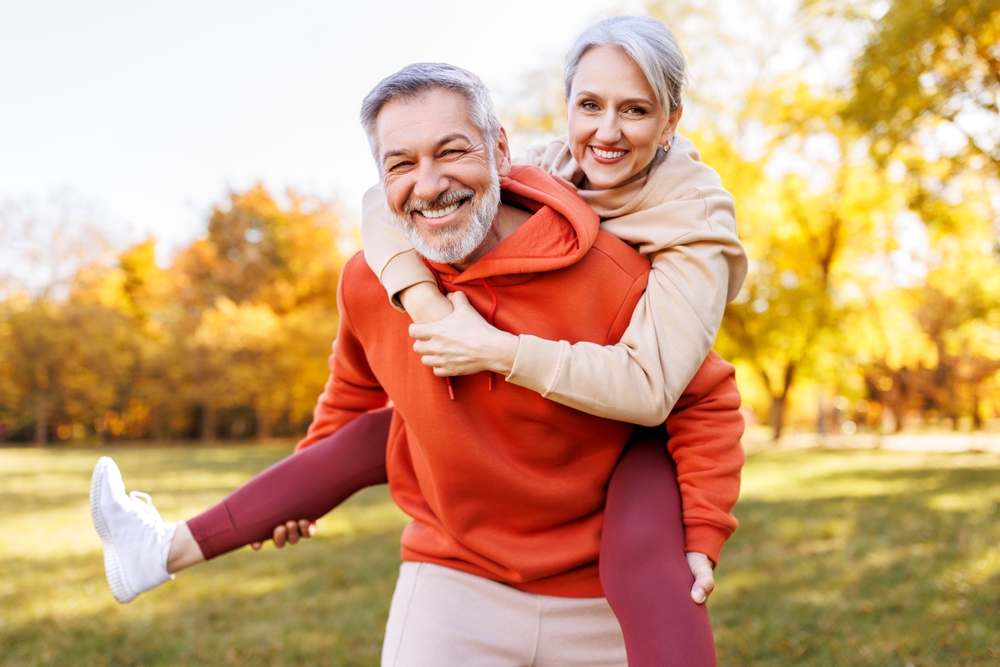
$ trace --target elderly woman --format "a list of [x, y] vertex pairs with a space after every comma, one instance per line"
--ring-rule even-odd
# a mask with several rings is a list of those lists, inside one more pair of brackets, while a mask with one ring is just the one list
[[[559, 403], [596, 415], [638, 424], [636, 431], [609, 484], [600, 566], [602, 585], [622, 627], [630, 665], [714, 665], [712, 633], [703, 603], [713, 589], [712, 566], [736, 524], [730, 512], [738, 494], [742, 452], [739, 445], [738, 394], [718, 406], [682, 405], [728, 421], [717, 432], [685, 432], [680, 419], [674, 429], [669, 416], [712, 346], [727, 299], [735, 295], [745, 274], [745, 257], [736, 235], [732, 199], [688, 141], [674, 134], [682, 113], [680, 94], [685, 76], [684, 60], [671, 33], [658, 20], [617, 16], [599, 23], [583, 33], [567, 56], [566, 83], [569, 138], [532, 152], [528, 160], [570, 183], [602, 218], [602, 228], [633, 245], [652, 262], [647, 290], [619, 344], [607, 347], [509, 334], [486, 323], [460, 293], [442, 297], [429, 270], [385, 215], [377, 191], [366, 196], [364, 230], [366, 257], [395, 304], [413, 316], [414, 348], [437, 375], [450, 376], [490, 371]], [[273, 535], [277, 546], [312, 532], [310, 523], [360, 488], [385, 481], [384, 450], [388, 427], [387, 410], [361, 416], [329, 438], [307, 437], [297, 448], [306, 450], [270, 468], [208, 512], [173, 526], [152, 518], [159, 553], [142, 577], [128, 575], [99, 510], [94, 520], [104, 539], [109, 582], [121, 602], [172, 577], [172, 572]], [[103, 458], [95, 470], [94, 489], [120, 479], [112, 461]], [[149, 516], [155, 510], [137, 505], [136, 512]]]

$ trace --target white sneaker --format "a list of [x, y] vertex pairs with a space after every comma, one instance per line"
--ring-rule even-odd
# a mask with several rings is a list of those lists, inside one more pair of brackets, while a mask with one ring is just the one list
[[114, 597], [119, 603], [127, 603], [139, 594], [175, 578], [166, 571], [167, 554], [175, 532], [175, 524], [163, 522], [147, 494], [135, 490], [126, 495], [120, 471], [112, 459], [101, 456], [94, 469], [90, 495], [91, 512], [95, 527], [103, 542], [106, 577]]

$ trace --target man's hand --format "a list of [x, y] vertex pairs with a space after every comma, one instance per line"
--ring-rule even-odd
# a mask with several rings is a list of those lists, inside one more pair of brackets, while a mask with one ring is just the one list
[[447, 376], [468, 375], [489, 370], [507, 376], [511, 372], [518, 345], [518, 337], [493, 327], [472, 307], [464, 293], [454, 292], [447, 295], [455, 311], [441, 321], [425, 324], [414, 324], [409, 327], [409, 333], [416, 341], [413, 346], [414, 351], [422, 355], [422, 363], [433, 368], [435, 375], [442, 377]]
[[692, 599], [698, 604], [703, 604], [714, 589], [714, 577], [712, 561], [705, 554], [697, 552], [687, 552], [686, 555], [687, 560], [695, 579], [691, 594]]
[[[310, 522], [308, 519], [302, 519], [298, 521], [290, 521], [276, 527], [273, 532], [272, 538], [276, 548], [283, 548], [286, 543], [291, 544], [296, 544], [300, 538], [310, 538], [316, 533], [318, 522]], [[250, 545], [255, 550], [261, 550], [263, 542], [255, 542]]]

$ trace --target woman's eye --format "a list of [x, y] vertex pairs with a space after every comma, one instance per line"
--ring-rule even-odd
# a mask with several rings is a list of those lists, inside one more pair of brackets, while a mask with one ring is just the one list
[[585, 101], [580, 105], [583, 110], [588, 111], [598, 111], [599, 109], [598, 105], [594, 102], [590, 101]]
[[646, 114], [646, 110], [640, 107], [630, 107], [625, 110], [625, 113], [632, 116], [641, 116]]

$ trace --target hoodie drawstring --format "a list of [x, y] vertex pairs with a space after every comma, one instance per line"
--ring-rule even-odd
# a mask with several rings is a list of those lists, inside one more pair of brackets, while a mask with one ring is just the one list
[[[491, 308], [487, 316], [487, 321], [491, 326], [495, 326], [494, 322], [499, 302], [498, 295], [489, 283], [485, 276], [481, 281], [484, 287], [490, 295], [492, 301]], [[438, 289], [442, 295], [447, 295], [447, 291], [439, 273], [426, 258], [421, 257], [424, 263], [430, 270], [435, 279]], [[452, 385], [451, 378], [446, 376], [445, 379], [451, 401], [455, 400], [454, 390]], [[494, 380], [495, 372], [490, 371], [489, 378], [489, 391], [494, 391]]]
[[[498, 308], [498, 297], [496, 293], [490, 285], [485, 277], [482, 280], [483, 285], [492, 297], [492, 305], [487, 317], [487, 321], [491, 326], [495, 326], [494, 321], [495, 314]], [[489, 390], [492, 392], [494, 388], [494, 380], [495, 372], [491, 371], [489, 377]]]

